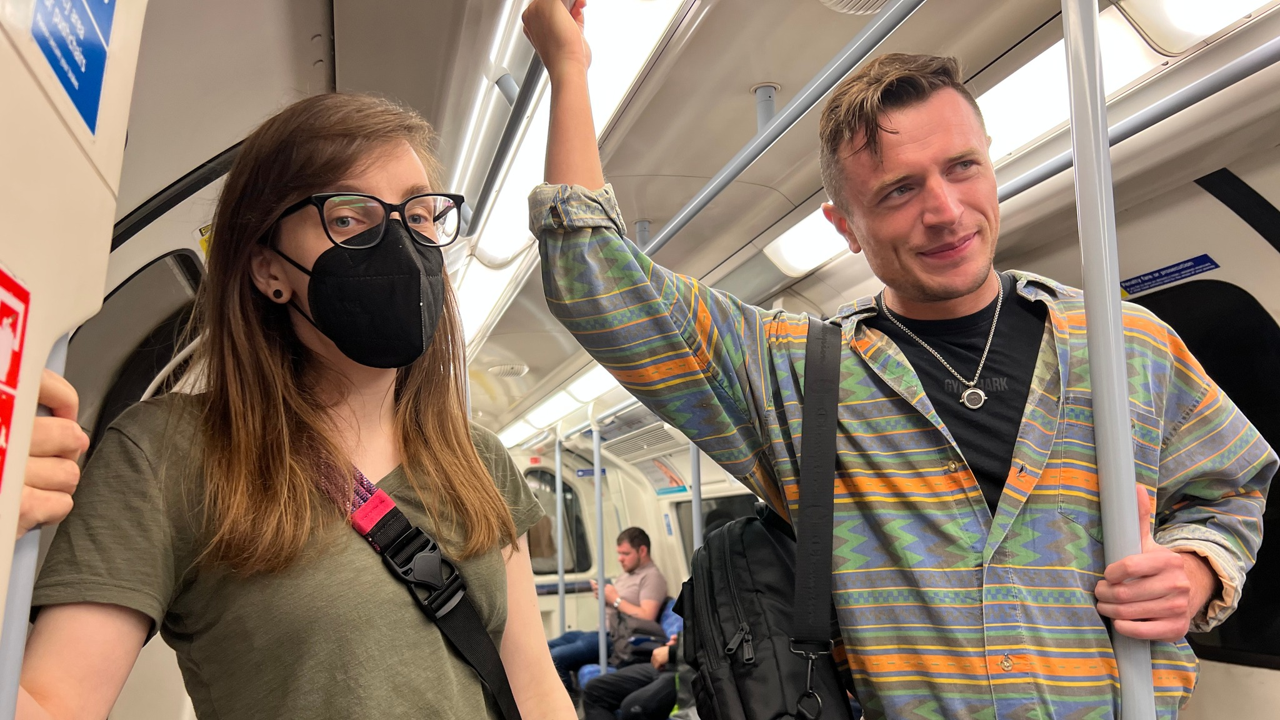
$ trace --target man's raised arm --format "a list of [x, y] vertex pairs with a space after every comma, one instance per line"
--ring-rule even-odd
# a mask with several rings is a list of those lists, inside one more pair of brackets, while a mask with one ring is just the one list
[[[768, 446], [772, 418], [781, 417], [782, 394], [795, 391], [767, 381], [792, 350], [802, 351], [807, 319], [764, 311], [656, 265], [624, 236], [624, 225], [611, 189], [604, 182], [586, 84], [590, 53], [582, 33], [581, 2], [567, 12], [562, 0], [535, 0], [524, 13], [525, 29], [547, 68], [551, 84], [551, 117], [544, 184], [530, 195], [530, 228], [539, 240], [544, 288], [549, 308], [584, 348], [652, 411], [696, 441], [717, 462], [747, 482], [776, 509], [783, 510]], [[791, 367], [778, 374], [793, 378]], [[794, 335], [794, 343], [778, 342]]]

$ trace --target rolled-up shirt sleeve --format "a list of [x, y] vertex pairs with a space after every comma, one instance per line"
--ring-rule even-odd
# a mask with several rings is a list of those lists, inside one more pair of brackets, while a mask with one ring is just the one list
[[1221, 590], [1192, 621], [1191, 632], [1205, 632], [1222, 623], [1238, 606], [1246, 572], [1253, 566], [1263, 537], [1262, 518], [1269, 486], [1279, 464], [1274, 451], [1236, 405], [1206, 373], [1173, 330], [1168, 329], [1171, 371], [1165, 414], [1165, 428], [1159, 469], [1156, 541], [1171, 550], [1194, 553], [1206, 559], [1220, 580]]

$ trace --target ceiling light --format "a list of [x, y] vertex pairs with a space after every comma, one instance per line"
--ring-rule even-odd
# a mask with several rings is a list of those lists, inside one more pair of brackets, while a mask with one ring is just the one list
[[526, 421], [522, 420], [518, 420], [502, 431], [498, 436], [505, 447], [509, 448], [514, 446], [527, 439], [535, 433], [536, 429]]
[[[514, 274], [498, 277], [484, 264], [509, 267], [518, 265], [513, 259], [534, 241], [528, 227], [528, 193], [543, 180], [550, 106], [544, 80], [522, 139], [514, 151], [514, 155], [481, 226], [468, 230], [476, 238], [476, 254], [484, 263], [472, 261], [459, 293], [468, 345], [472, 341]], [[604, 128], [629, 90], [677, 11], [689, 0], [612, 0], [586, 9], [586, 36], [592, 48], [592, 63], [588, 73], [591, 104], [597, 135]], [[478, 304], [476, 308], [467, 307], [468, 303]], [[476, 274], [482, 268], [489, 271]]]
[[1181, 54], [1197, 44], [1269, 4], [1266, 0], [1119, 0], [1120, 7], [1161, 49], [1173, 55]]
[[585, 11], [585, 33], [592, 52], [592, 59], [588, 74], [592, 110], [597, 136], [602, 132], [648, 60], [656, 44], [663, 36], [677, 10], [684, 4], [684, 0], [610, 0], [588, 5]]
[[581, 376], [568, 387], [567, 393], [582, 404], [594, 400], [614, 388], [619, 387], [619, 383], [603, 366], [595, 365], [589, 372]]
[[826, 219], [820, 208], [799, 222], [765, 247], [764, 253], [782, 272], [792, 277], [803, 277], [813, 270], [829, 261], [847, 249], [847, 243]]
[[576, 400], [567, 393], [562, 391], [552, 396], [537, 406], [526, 415], [526, 420], [533, 426], [537, 428], [545, 428], [560, 420], [570, 413], [580, 408], [582, 404]]
[[[997, 160], [1065, 124], [1069, 118], [1069, 91], [1064, 44], [1060, 41], [1008, 76], [977, 99], [991, 140], [990, 157]], [[1104, 92], [1110, 97], [1164, 62], [1164, 58], [1152, 49], [1113, 5], [1099, 14], [1098, 32], [1101, 46]]]

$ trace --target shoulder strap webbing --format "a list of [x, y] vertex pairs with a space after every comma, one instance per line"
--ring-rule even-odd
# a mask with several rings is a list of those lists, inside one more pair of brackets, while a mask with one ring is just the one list
[[351, 515], [351, 524], [382, 557], [385, 564], [395, 577], [406, 585], [412, 598], [430, 621], [434, 622], [449, 643], [477, 673], [505, 720], [520, 720], [521, 716], [513, 695], [499, 652], [474, 606], [466, 595], [465, 581], [432, 538], [411, 523], [384, 491], [378, 490]]
[[805, 645], [810, 649], [829, 650], [831, 643], [831, 571], [833, 536], [834, 484], [841, 335], [839, 327], [811, 317], [806, 343], [802, 405], [802, 439], [800, 458], [799, 511], [794, 524], [796, 539], [796, 587], [794, 603], [795, 618], [793, 645]]

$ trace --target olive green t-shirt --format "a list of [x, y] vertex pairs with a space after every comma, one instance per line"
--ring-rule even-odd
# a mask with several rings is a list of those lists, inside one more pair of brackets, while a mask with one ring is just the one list
[[[223, 570], [193, 567], [200, 548], [197, 536], [200, 465], [195, 404], [190, 396], [172, 395], [132, 407], [107, 431], [85, 469], [72, 514], [60, 526], [35, 588], [33, 606], [86, 602], [120, 605], [145, 613], [177, 655], [187, 690], [200, 720], [266, 718], [366, 718], [465, 719], [500, 716], [486, 700], [477, 676], [448, 645], [434, 624], [428, 621], [371, 547], [349, 525], [334, 523], [317, 531], [310, 548], [287, 571], [245, 578]], [[467, 583], [467, 595], [499, 647], [506, 618], [506, 583], [503, 553], [498, 548], [457, 565]], [[499, 440], [487, 430], [473, 428], [473, 441], [511, 511], [519, 537], [543, 516], [542, 510]], [[398, 468], [377, 483], [418, 527], [433, 531], [417, 497]]]

